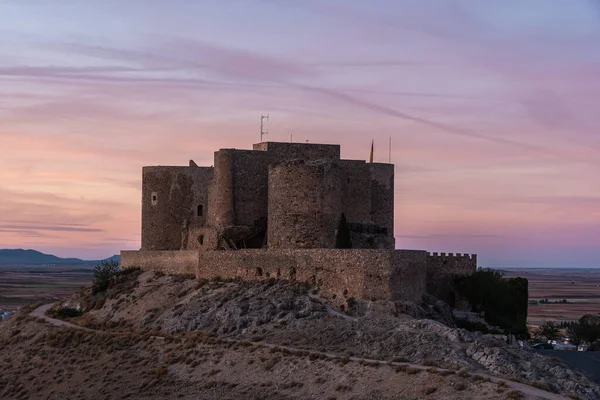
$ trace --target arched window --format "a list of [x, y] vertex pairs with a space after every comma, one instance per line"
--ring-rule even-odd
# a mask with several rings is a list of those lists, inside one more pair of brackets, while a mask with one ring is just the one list
[[197, 210], [197, 216], [203, 216], [203, 205], [198, 205]]

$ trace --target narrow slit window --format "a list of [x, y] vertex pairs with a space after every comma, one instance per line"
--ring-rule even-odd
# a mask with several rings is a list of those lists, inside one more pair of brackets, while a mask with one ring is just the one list
[[198, 205], [197, 210], [197, 216], [203, 216], [203, 205]]

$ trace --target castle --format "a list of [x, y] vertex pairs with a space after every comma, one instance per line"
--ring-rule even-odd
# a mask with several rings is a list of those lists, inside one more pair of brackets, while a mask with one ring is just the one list
[[[195, 274], [197, 278], [236, 277], [249, 280], [275, 278], [307, 281], [319, 287], [322, 295], [337, 303], [343, 303], [351, 297], [379, 300], [402, 300], [419, 301], [426, 291], [453, 303], [450, 276], [471, 274], [476, 268], [476, 255], [431, 254], [421, 250], [395, 250], [394, 227], [394, 165], [341, 159], [339, 145], [299, 143], [264, 142], [253, 145], [253, 150], [222, 149], [214, 153], [214, 167], [199, 167], [191, 160], [188, 166], [144, 166], [142, 173], [142, 246], [139, 251], [121, 251], [122, 268], [137, 266], [174, 274]], [[342, 213], [347, 221], [352, 249], [336, 249], [335, 244]]]

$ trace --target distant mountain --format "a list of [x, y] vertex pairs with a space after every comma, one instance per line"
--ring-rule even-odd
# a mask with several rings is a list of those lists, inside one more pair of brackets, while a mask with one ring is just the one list
[[[52, 264], [67, 265], [96, 264], [104, 260], [85, 260], [74, 258], [62, 258], [49, 254], [45, 254], [35, 250], [29, 249], [0, 249], [0, 265], [12, 264], [13, 265], [29, 265]], [[120, 255], [113, 255], [112, 257], [105, 259], [107, 261], [120, 261]]]

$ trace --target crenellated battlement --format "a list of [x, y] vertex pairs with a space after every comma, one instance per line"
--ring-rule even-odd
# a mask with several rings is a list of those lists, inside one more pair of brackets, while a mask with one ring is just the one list
[[450, 258], [465, 259], [474, 261], [476, 264], [477, 258], [477, 254], [471, 254], [465, 253], [463, 254], [459, 253], [453, 254], [455, 253], [445, 253], [431, 252], [427, 257], [434, 258], [448, 259]]

